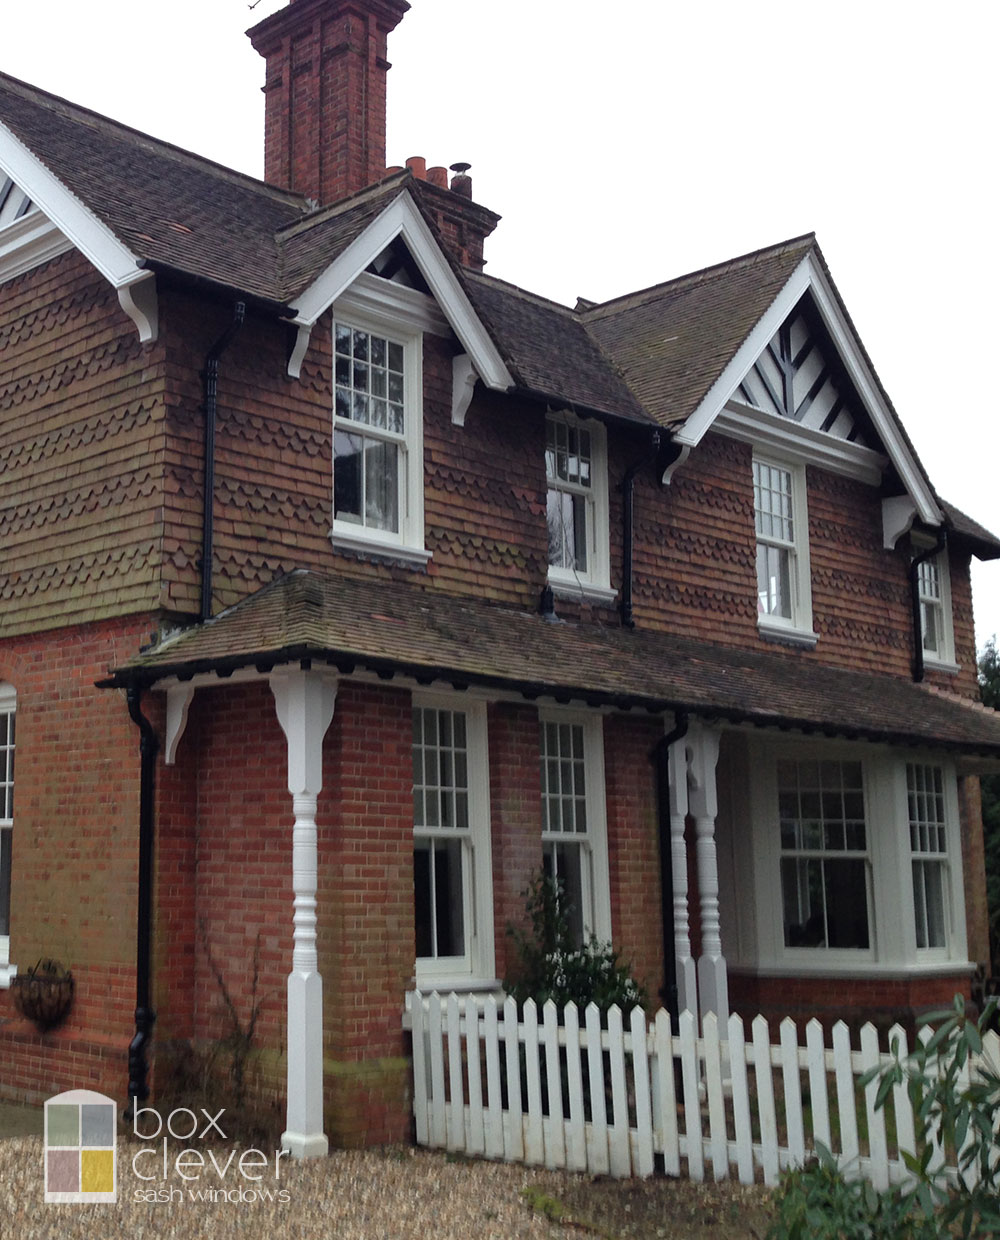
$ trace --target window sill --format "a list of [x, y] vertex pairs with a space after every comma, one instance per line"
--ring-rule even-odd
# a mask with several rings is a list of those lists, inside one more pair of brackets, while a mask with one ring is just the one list
[[812, 963], [796, 961], [777, 964], [747, 965], [730, 965], [730, 973], [734, 975], [775, 978], [816, 978], [843, 977], [895, 979], [963, 974], [972, 974], [976, 968], [975, 964], [962, 960], [943, 960], [900, 963], [861, 960], [854, 962], [842, 960]]
[[400, 562], [410, 565], [423, 566], [431, 560], [432, 553], [423, 549], [403, 544], [386, 541], [361, 534], [357, 534], [335, 527], [329, 533], [331, 544], [336, 549], [340, 549], [375, 558]]
[[762, 618], [758, 618], [758, 630], [760, 635], [765, 641], [792, 646], [805, 649], [814, 649], [818, 641], [818, 634], [812, 631], [774, 623]]
[[602, 605], [611, 605], [617, 600], [618, 590], [586, 581], [579, 580], [574, 577], [563, 577], [550, 571], [548, 577], [548, 583], [556, 597], [568, 599], [588, 601]]
[[925, 654], [923, 658], [923, 664], [925, 669], [932, 670], [952, 675], [958, 674], [961, 669], [959, 664], [947, 659], [943, 659]]
[[17, 966], [13, 964], [0, 965], [0, 989], [9, 989], [12, 979], [17, 975]]
[[[500, 1002], [504, 994], [500, 979], [448, 979], [442, 978], [433, 983], [428, 989], [419, 987], [424, 1002], [428, 1002], [435, 993], [443, 1010], [452, 993], [461, 998], [472, 998], [476, 1003], [479, 1010], [483, 1011], [483, 1000], [489, 995], [493, 995]], [[404, 1011], [402, 1017], [403, 1028], [407, 1030], [412, 1028], [412, 1009], [417, 987], [406, 992], [404, 999]]]

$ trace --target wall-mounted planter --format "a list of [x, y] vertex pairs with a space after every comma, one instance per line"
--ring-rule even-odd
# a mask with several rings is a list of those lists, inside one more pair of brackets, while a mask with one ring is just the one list
[[16, 975], [11, 981], [10, 987], [14, 1006], [22, 1016], [31, 1021], [43, 1032], [54, 1027], [63, 1021], [71, 1008], [75, 986], [72, 974], [57, 961], [41, 960], [23, 974]]

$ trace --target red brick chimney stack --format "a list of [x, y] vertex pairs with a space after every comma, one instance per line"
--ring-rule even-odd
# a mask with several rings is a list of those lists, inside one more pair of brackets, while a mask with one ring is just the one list
[[385, 176], [387, 37], [410, 7], [406, 0], [291, 0], [290, 5], [248, 31], [253, 47], [266, 59], [265, 104], [265, 180], [292, 189], [326, 205], [357, 191]]

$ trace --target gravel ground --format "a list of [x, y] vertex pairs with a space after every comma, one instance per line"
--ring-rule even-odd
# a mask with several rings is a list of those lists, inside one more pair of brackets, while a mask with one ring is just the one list
[[[170, 1165], [166, 1181], [158, 1164], [157, 1179], [146, 1185], [135, 1176], [131, 1160], [141, 1145], [118, 1142], [119, 1203], [112, 1205], [45, 1205], [40, 1137], [14, 1137], [0, 1142], [0, 1239], [5, 1240], [143, 1240], [187, 1240], [249, 1236], [278, 1240], [407, 1240], [411, 1237], [541, 1238], [594, 1235], [609, 1240], [660, 1237], [670, 1240], [763, 1240], [769, 1217], [766, 1192], [734, 1185], [704, 1186], [660, 1178], [645, 1182], [620, 1182], [450, 1157], [407, 1147], [377, 1151], [333, 1151], [329, 1157], [297, 1164], [282, 1159], [279, 1179], [275, 1181], [273, 1155], [267, 1173], [256, 1185], [238, 1175], [235, 1158], [223, 1180], [212, 1170], [199, 1181], [185, 1184]], [[191, 1200], [188, 1190], [229, 1188], [233, 1200]], [[137, 1191], [175, 1191], [173, 1201], [137, 1201]], [[245, 1199], [264, 1189], [280, 1197], [266, 1201]], [[231, 1147], [216, 1147], [215, 1158], [223, 1166]], [[150, 1157], [139, 1165], [150, 1172], [157, 1161]], [[242, 1183], [244, 1200], [236, 1200]]]

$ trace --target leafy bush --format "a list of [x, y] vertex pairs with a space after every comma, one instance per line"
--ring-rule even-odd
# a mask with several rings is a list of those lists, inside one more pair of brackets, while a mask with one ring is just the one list
[[560, 1009], [571, 1000], [582, 1010], [592, 1001], [604, 1014], [616, 1003], [624, 1012], [646, 1004], [647, 994], [632, 976], [630, 966], [620, 961], [619, 954], [609, 943], [603, 943], [593, 935], [581, 946], [575, 941], [571, 928], [571, 905], [560, 882], [541, 872], [523, 894], [531, 930], [527, 933], [518, 927], [507, 927], [519, 960], [515, 976], [504, 979], [504, 989], [522, 1005], [530, 997], [539, 1007], [551, 998]]
[[[968, 1071], [972, 1057], [983, 1055], [983, 1035], [994, 1015], [994, 1005], [988, 1006], [977, 1022], [966, 1018], [964, 998], [956, 995], [953, 1009], [930, 1016], [927, 1023], [938, 1026], [926, 1045], [920, 1042], [904, 1062], [895, 1049], [895, 1063], [866, 1073], [861, 1083], [879, 1080], [875, 1107], [883, 1108], [894, 1086], [904, 1083], [915, 1115], [916, 1152], [902, 1152], [911, 1179], [880, 1193], [863, 1180], [846, 1181], [832, 1155], [820, 1145], [815, 1160], [783, 1176], [777, 1200], [778, 1217], [768, 1233], [769, 1240], [935, 1240], [942, 1236], [983, 1237], [1000, 1236], [1000, 1159], [996, 1155], [1000, 1109], [1000, 1065], [980, 1058], [974, 1075]], [[934, 1148], [949, 1151], [957, 1160], [958, 1175], [934, 1164]]]

